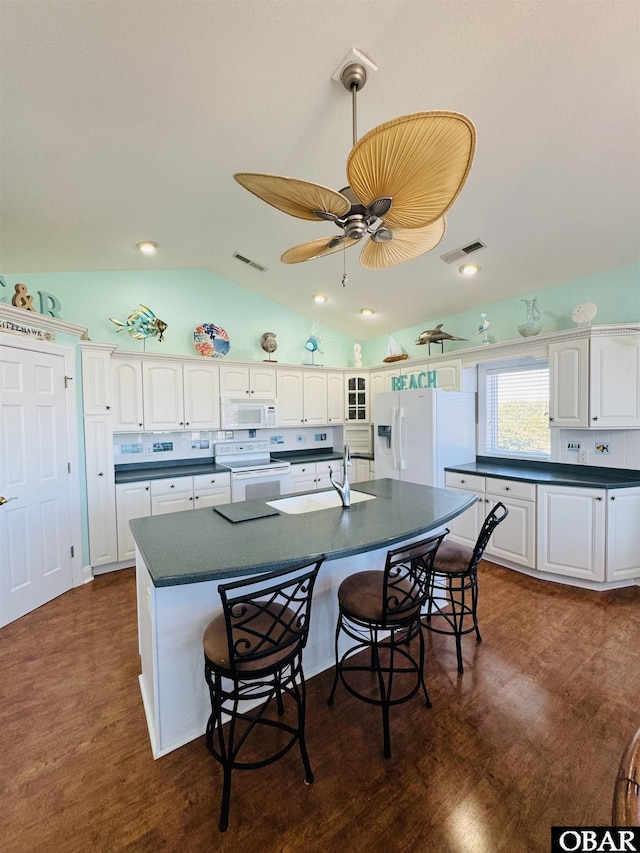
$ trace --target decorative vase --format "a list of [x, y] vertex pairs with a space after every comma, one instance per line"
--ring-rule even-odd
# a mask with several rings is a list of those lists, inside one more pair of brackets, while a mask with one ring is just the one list
[[521, 336], [526, 337], [534, 336], [539, 334], [542, 328], [541, 315], [537, 305], [537, 297], [530, 300], [524, 299], [520, 300], [525, 303], [526, 309], [526, 316], [525, 321], [517, 326], [517, 330]]

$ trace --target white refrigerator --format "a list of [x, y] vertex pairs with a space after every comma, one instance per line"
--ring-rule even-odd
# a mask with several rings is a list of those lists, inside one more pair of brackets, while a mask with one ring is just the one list
[[376, 394], [374, 398], [374, 449], [376, 478], [391, 478], [430, 486], [445, 487], [444, 467], [475, 461], [476, 449], [476, 433], [475, 394], [434, 389], [413, 389]]

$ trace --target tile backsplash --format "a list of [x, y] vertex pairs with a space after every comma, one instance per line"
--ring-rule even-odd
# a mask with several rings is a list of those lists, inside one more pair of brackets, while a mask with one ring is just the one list
[[247, 440], [253, 438], [270, 441], [272, 454], [282, 451], [321, 449], [342, 446], [342, 427], [318, 427], [254, 430], [174, 432], [119, 433], [114, 435], [113, 442], [114, 464], [118, 465], [148, 462], [209, 458], [213, 456], [215, 443], [226, 439]]
[[573, 464], [582, 464], [605, 467], [640, 470], [640, 430], [597, 430], [561, 429], [551, 431], [551, 461]]

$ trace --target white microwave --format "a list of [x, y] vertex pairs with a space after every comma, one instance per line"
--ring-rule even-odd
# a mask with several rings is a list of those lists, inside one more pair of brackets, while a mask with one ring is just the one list
[[277, 426], [277, 401], [264, 399], [260, 400], [221, 398], [221, 413], [222, 429], [252, 429], [271, 428]]

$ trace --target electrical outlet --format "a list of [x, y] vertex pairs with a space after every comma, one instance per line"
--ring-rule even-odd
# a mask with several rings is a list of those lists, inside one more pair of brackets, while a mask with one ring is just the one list
[[584, 450], [580, 450], [578, 453], [578, 460], [580, 464], [587, 464], [588, 462], [588, 451]]

